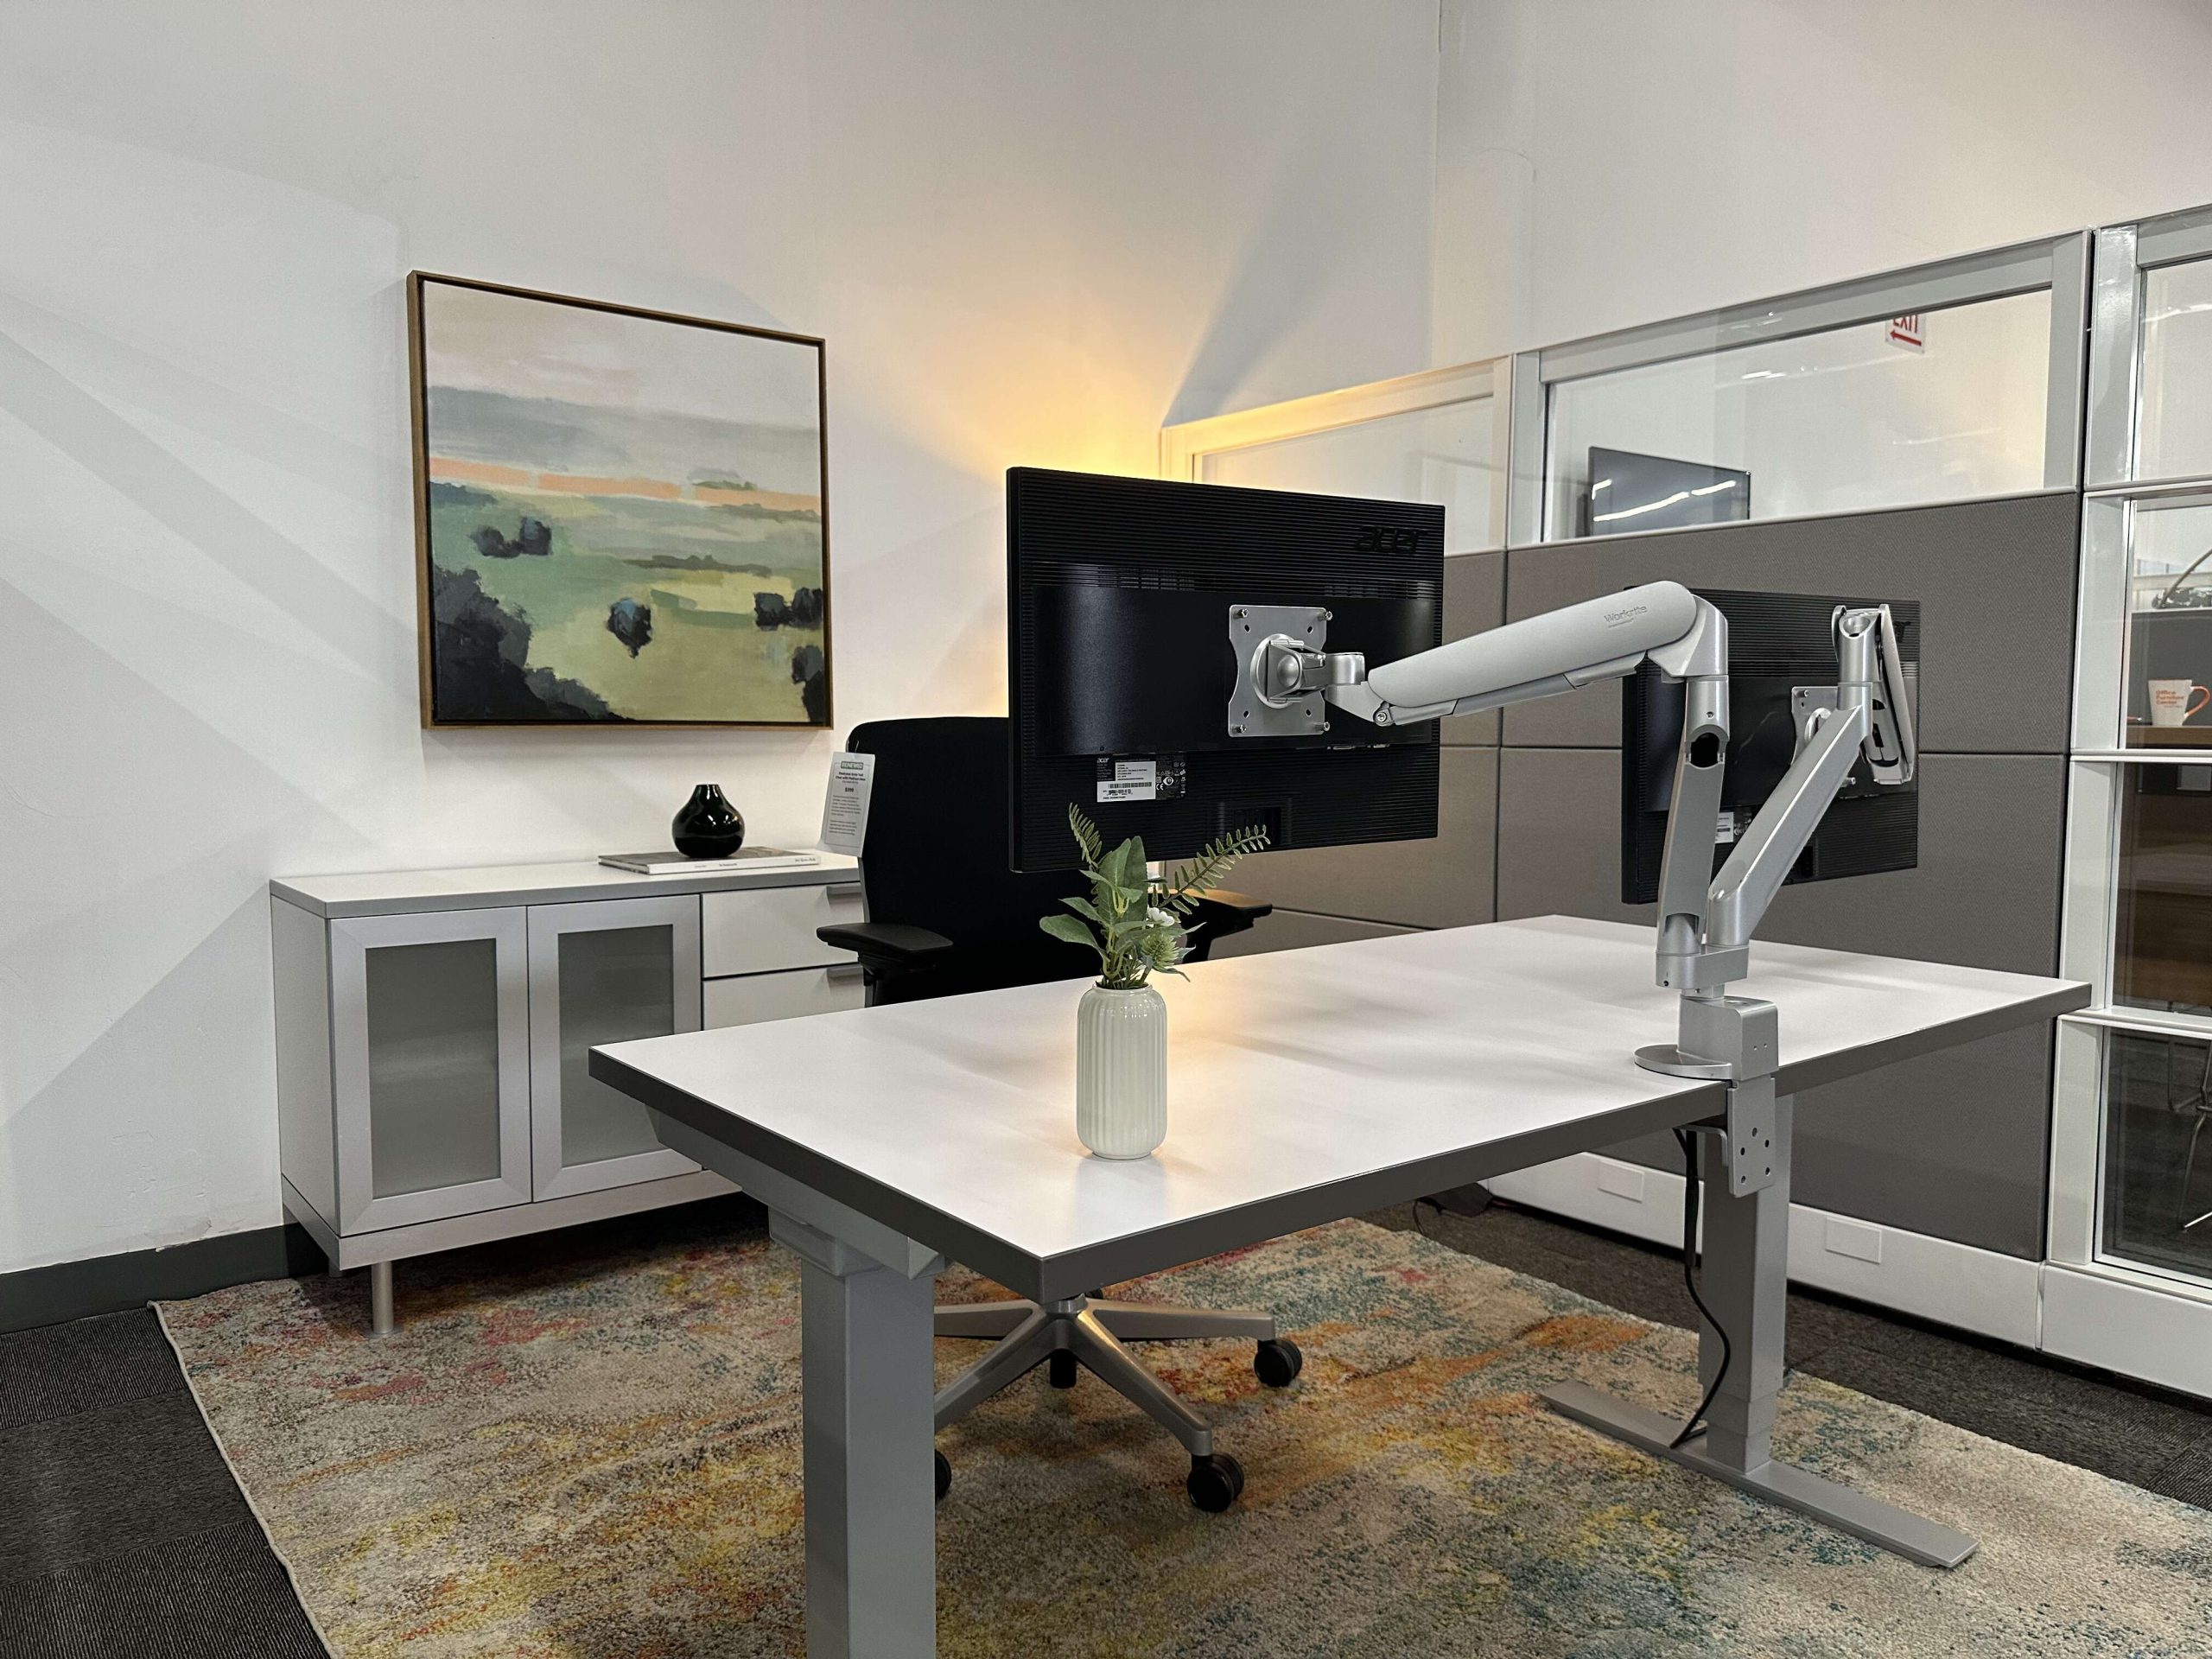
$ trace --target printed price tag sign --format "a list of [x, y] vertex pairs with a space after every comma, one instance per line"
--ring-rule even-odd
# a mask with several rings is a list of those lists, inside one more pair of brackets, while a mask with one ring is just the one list
[[824, 850], [860, 857], [865, 842], [874, 761], [874, 754], [842, 753], [833, 756], [828, 783], [820, 842]]

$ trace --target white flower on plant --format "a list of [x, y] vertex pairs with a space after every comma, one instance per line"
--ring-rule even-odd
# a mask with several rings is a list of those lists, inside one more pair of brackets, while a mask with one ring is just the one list
[[1177, 918], [1168, 910], [1156, 905], [1147, 906], [1147, 919], [1152, 925], [1165, 927], [1178, 925]]

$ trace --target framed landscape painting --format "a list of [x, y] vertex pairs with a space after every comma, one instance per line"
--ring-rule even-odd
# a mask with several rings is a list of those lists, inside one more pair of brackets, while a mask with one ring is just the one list
[[408, 283], [422, 639], [422, 707], [426, 727], [610, 724], [823, 728], [831, 723], [823, 341], [810, 338], [417, 272]]

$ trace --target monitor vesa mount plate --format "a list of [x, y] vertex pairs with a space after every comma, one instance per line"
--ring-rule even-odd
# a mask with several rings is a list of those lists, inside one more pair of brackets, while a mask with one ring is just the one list
[[1314, 677], [1333, 613], [1320, 607], [1235, 605], [1228, 608], [1228, 639], [1236, 666], [1236, 678], [1226, 709], [1226, 728], [1230, 737], [1308, 736], [1325, 734], [1331, 728], [1322, 689]]

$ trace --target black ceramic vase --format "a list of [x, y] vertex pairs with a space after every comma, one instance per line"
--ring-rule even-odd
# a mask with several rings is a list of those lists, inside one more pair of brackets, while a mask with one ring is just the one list
[[743, 846], [746, 824], [741, 813], [726, 798], [717, 784], [700, 784], [672, 820], [671, 828], [675, 849], [690, 858], [713, 859], [729, 857]]

